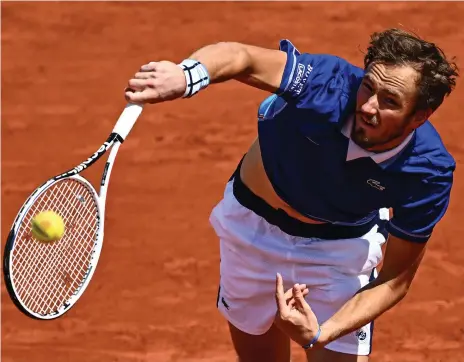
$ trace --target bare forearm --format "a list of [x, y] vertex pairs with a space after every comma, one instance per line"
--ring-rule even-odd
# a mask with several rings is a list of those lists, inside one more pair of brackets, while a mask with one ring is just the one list
[[302, 295], [298, 284], [287, 291], [292, 293], [290, 300], [284, 296], [282, 277], [278, 273], [276, 279], [276, 299], [278, 311], [275, 318], [276, 326], [293, 340], [308, 349], [307, 355], [311, 360], [312, 353], [310, 352], [313, 346], [320, 348], [335, 340], [364, 326], [397, 304], [406, 294], [413, 280], [425, 252], [426, 243], [415, 243], [390, 235], [388, 241], [381, 269], [377, 279], [367, 285], [341, 307], [339, 311], [321, 325], [319, 324], [316, 316]]
[[208, 45], [194, 52], [189, 58], [197, 60], [204, 64], [208, 71], [212, 83], [216, 83], [239, 77], [247, 72], [251, 65], [250, 57], [246, 49], [242, 44], [231, 42], [222, 42], [211, 45]]
[[358, 329], [372, 321], [398, 303], [406, 294], [406, 287], [393, 287], [386, 283], [381, 283], [375, 280], [373, 283], [365, 287], [344, 305], [341, 309], [322, 325], [322, 333], [319, 342], [324, 345], [340, 337]]
[[274, 92], [279, 88], [287, 58], [286, 53], [279, 50], [272, 50], [235, 42], [222, 42], [206, 46], [192, 53], [189, 58], [200, 61], [206, 68], [209, 74], [211, 83], [217, 83], [233, 79], [262, 90]]

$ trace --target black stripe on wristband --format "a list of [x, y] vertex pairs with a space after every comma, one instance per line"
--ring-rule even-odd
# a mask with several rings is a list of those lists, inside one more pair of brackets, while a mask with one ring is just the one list
[[189, 87], [190, 88], [188, 93], [186, 97], [191, 97], [193, 90], [193, 77], [191, 73], [191, 69], [195, 68], [193, 67], [186, 67], [185, 69], [187, 72], [189, 79], [188, 84], [187, 82], [187, 87]]
[[209, 77], [207, 72], [202, 66], [201, 62], [197, 61], [186, 60], [178, 65], [180, 65], [184, 72], [186, 80], [186, 90], [183, 97], [185, 98], [189, 98], [196, 94], [202, 89], [207, 87], [209, 83]]

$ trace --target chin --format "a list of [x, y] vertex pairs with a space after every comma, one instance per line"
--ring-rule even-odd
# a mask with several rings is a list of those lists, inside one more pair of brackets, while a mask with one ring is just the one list
[[352, 141], [360, 147], [364, 149], [369, 151], [370, 149], [376, 145], [376, 143], [372, 141], [372, 139], [367, 131], [361, 127], [355, 127], [352, 133], [351, 137]]
[[361, 147], [367, 149], [376, 145], [375, 138], [375, 130], [371, 126], [367, 125], [364, 121], [360, 120], [356, 116], [356, 121], [352, 131], [351, 137], [354, 142]]

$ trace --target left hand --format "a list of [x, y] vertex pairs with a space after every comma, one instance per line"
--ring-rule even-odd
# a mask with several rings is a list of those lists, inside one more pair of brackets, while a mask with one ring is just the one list
[[[276, 295], [277, 311], [275, 319], [275, 325], [294, 341], [302, 346], [310, 342], [317, 334], [319, 326], [317, 318], [304, 298], [304, 294], [299, 284], [295, 284], [291, 289], [284, 293], [282, 276], [277, 273], [276, 282]], [[291, 293], [291, 297], [288, 298], [289, 293]]]

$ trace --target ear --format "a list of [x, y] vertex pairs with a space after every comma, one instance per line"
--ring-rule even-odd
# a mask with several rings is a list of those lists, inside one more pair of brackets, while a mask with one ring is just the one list
[[417, 110], [413, 118], [413, 122], [414, 128], [416, 128], [420, 126], [427, 121], [432, 114], [433, 113], [432, 109], [428, 109], [424, 110]]

